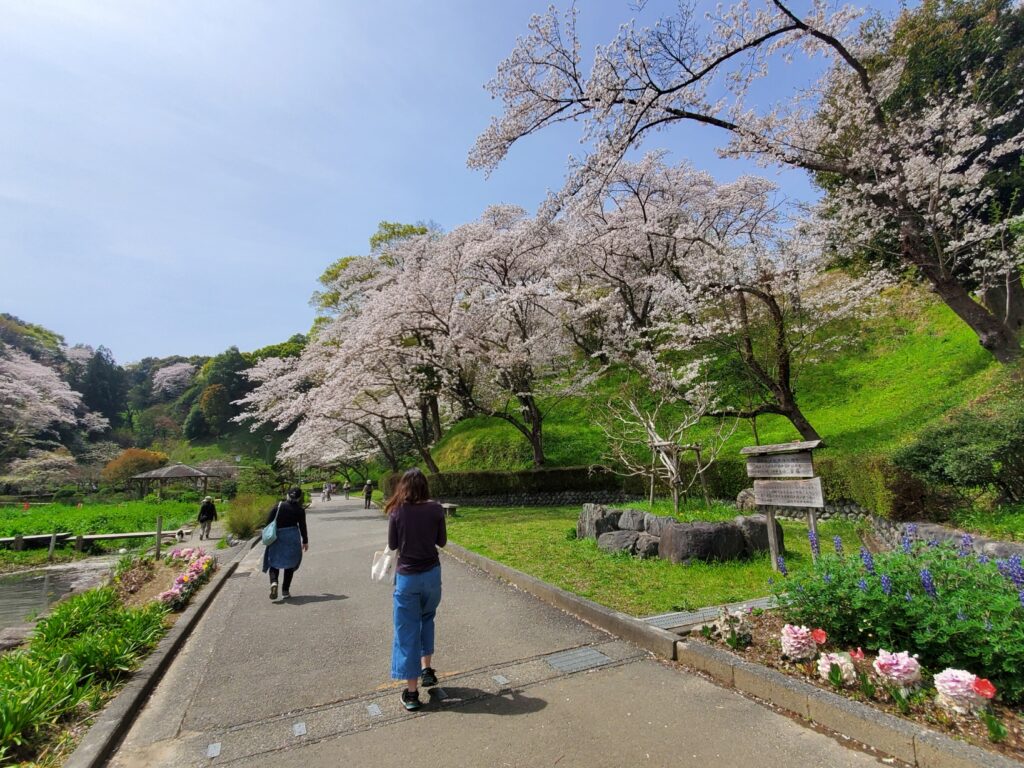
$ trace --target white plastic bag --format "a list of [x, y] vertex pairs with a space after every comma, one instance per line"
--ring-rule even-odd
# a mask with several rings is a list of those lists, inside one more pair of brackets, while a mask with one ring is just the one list
[[380, 583], [393, 583], [395, 571], [398, 555], [398, 551], [385, 548], [383, 551], [374, 551], [371, 569], [371, 580]]

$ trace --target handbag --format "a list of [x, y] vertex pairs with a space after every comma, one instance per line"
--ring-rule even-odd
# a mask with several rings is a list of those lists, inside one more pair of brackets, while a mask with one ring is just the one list
[[393, 582], [398, 556], [398, 550], [386, 549], [374, 552], [371, 569], [371, 581], [379, 583], [386, 583]]
[[268, 547], [272, 545], [277, 540], [277, 519], [281, 503], [282, 502], [278, 502], [273, 519], [263, 528], [261, 536], [263, 544]]

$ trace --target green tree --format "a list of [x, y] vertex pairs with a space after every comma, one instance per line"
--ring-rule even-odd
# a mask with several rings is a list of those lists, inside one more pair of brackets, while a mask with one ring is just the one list
[[183, 433], [186, 438], [190, 440], [207, 436], [209, 433], [209, 428], [198, 402], [192, 406], [183, 424]]
[[124, 412], [127, 406], [128, 381], [124, 369], [117, 365], [109, 349], [101, 345], [86, 365], [82, 383], [83, 403], [93, 411], [101, 413], [110, 421], [112, 427], [117, 427], [122, 424]]
[[212, 384], [205, 388], [199, 400], [199, 408], [206, 422], [209, 432], [214, 435], [222, 434], [235, 412], [230, 400], [226, 386], [219, 384]]

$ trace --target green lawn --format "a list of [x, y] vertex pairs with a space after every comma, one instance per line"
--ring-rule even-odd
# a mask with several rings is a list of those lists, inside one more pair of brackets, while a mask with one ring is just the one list
[[[469, 549], [613, 609], [638, 616], [693, 609], [768, 595], [767, 581], [772, 575], [768, 555], [748, 561], [714, 564], [675, 565], [660, 559], [645, 560], [600, 552], [593, 540], [577, 540], [573, 537], [580, 506], [540, 508], [460, 508], [458, 517], [448, 522], [449, 539]], [[811, 560], [805, 525], [783, 521], [787, 553], [786, 558], [790, 571], [807, 567]], [[832, 521], [820, 523], [820, 534], [827, 547], [835, 535], [841, 536], [848, 551], [860, 546], [854, 525]], [[681, 518], [722, 519], [725, 507], [704, 518], [701, 508], [689, 507]], [[730, 508], [728, 518], [737, 513]]]
[[[973, 333], [946, 308], [915, 289], [901, 289], [893, 304], [868, 322], [851, 328], [852, 343], [826, 360], [802, 365], [795, 384], [802, 409], [828, 443], [823, 454], [884, 454], [912, 439], [922, 427], [995, 387], [1006, 373], [979, 345]], [[459, 423], [442, 440], [433, 454], [442, 471], [460, 471], [529, 468], [532, 458], [526, 439], [504, 421], [478, 417]], [[618, 396], [623, 374], [612, 372], [588, 397], [567, 399], [552, 408], [544, 423], [545, 449], [550, 466], [586, 465], [603, 461], [604, 439], [592, 416], [593, 407]], [[783, 442], [799, 438], [789, 421], [774, 415], [757, 419], [761, 443]], [[754, 444], [750, 423], [742, 421], [732, 437], [724, 455], [734, 455], [744, 445]], [[710, 433], [710, 424], [706, 430], [697, 429], [692, 436], [696, 441]]]
[[41, 506], [34, 506], [29, 510], [13, 507], [0, 508], [0, 537], [58, 532], [69, 532], [74, 534], [107, 533], [117, 533], [155, 530], [157, 515], [162, 516], [164, 530], [176, 528], [196, 518], [198, 507], [197, 503], [167, 501], [159, 503], [135, 501], [113, 504], [89, 504], [80, 508], [56, 504]]

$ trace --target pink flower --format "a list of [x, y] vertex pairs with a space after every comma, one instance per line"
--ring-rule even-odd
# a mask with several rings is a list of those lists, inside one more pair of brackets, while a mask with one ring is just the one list
[[857, 647], [856, 651], [850, 651], [849, 655], [852, 659], [856, 661], [861, 661], [865, 659], [865, 655], [861, 647]]
[[904, 689], [915, 686], [921, 681], [921, 669], [917, 659], [905, 651], [896, 653], [891, 653], [884, 649], [880, 649], [877, 658], [873, 663], [874, 670], [886, 682], [893, 683]]
[[[936, 700], [938, 705], [946, 709], [963, 714], [984, 708], [987, 697], [974, 688], [979, 681], [975, 675], [965, 670], [948, 668], [935, 675], [933, 682], [938, 693]], [[987, 692], [991, 686], [993, 695], [995, 691], [991, 683], [986, 680], [981, 685], [981, 690]]]
[[840, 671], [843, 685], [851, 685], [856, 682], [856, 671], [849, 654], [843, 653], [824, 653], [819, 657], [817, 665], [819, 676], [826, 681], [830, 681], [831, 669], [833, 665], [837, 666]]
[[819, 628], [812, 629], [811, 635], [817, 645], [823, 645], [827, 640], [827, 635], [824, 630]]
[[793, 660], [813, 659], [817, 652], [817, 645], [812, 632], [808, 627], [785, 624], [781, 632], [781, 642], [783, 654]]

